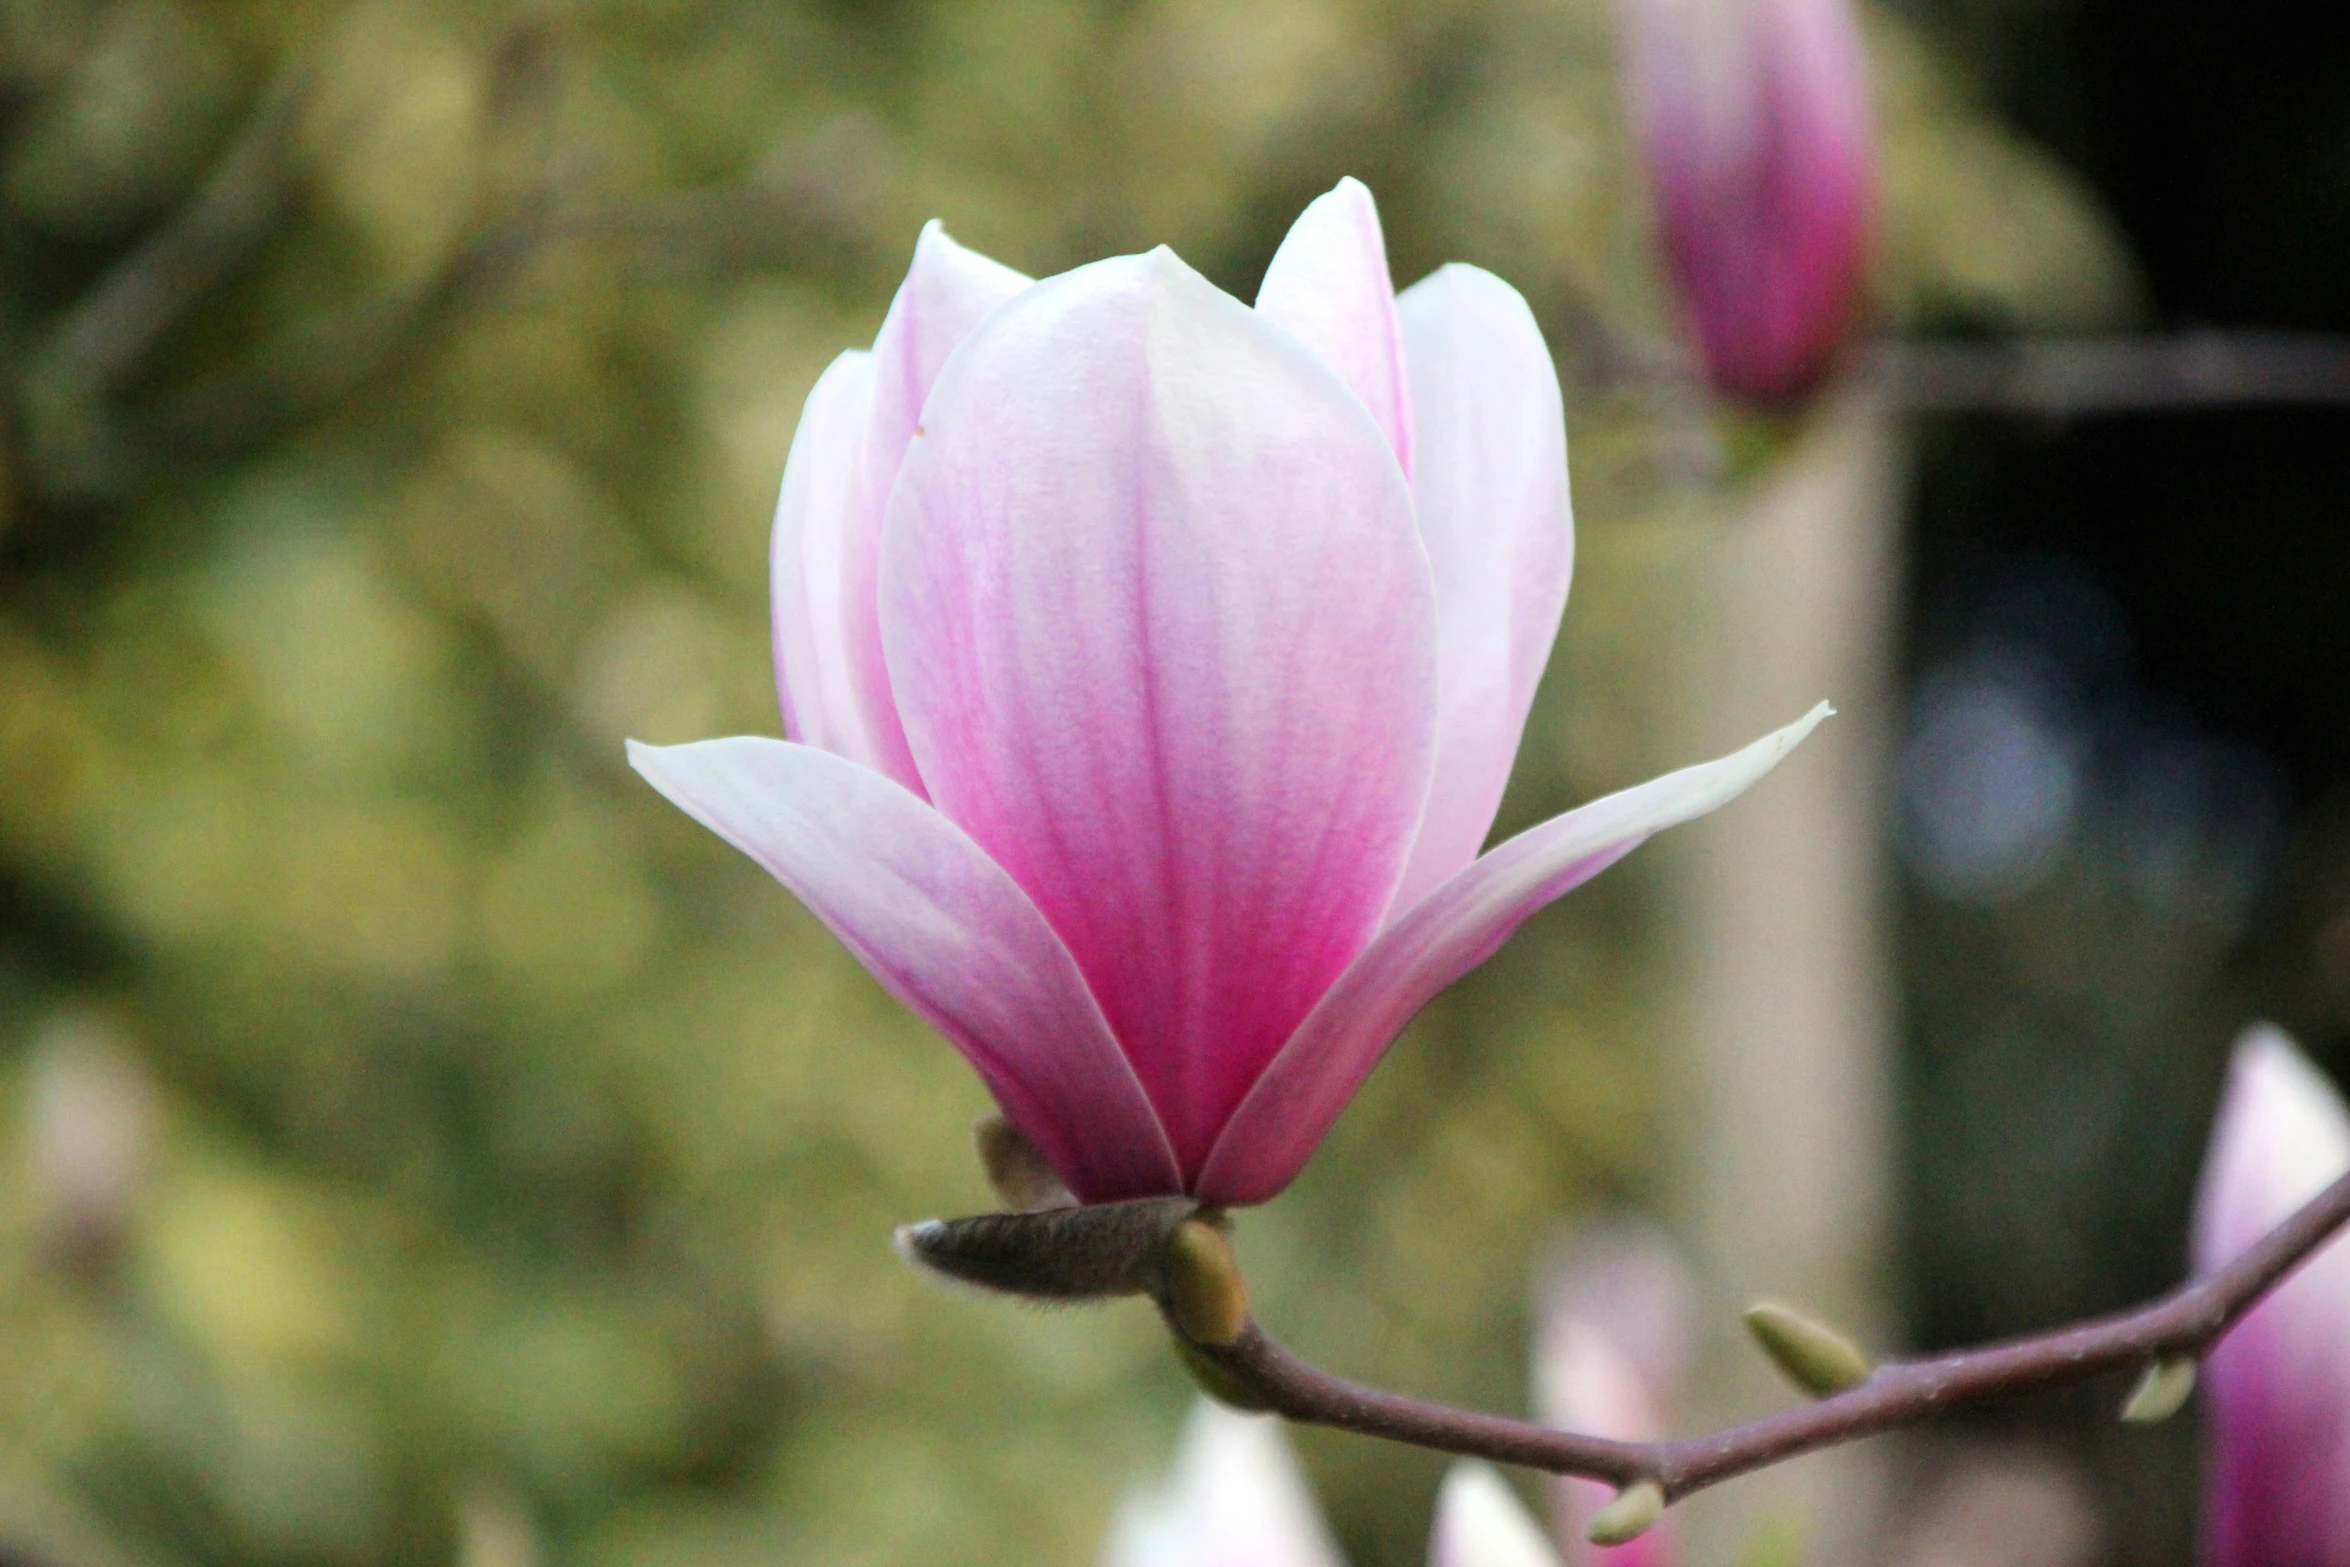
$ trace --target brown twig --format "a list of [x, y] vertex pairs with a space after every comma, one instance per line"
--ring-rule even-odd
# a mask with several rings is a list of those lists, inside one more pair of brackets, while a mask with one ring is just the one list
[[1228, 1346], [1188, 1345], [1231, 1391], [1293, 1421], [1335, 1427], [1408, 1444], [1627, 1486], [1652, 1481], [1668, 1501], [1805, 1453], [1904, 1426], [1960, 1405], [2076, 1383], [2099, 1375], [2202, 1354], [2280, 1281], [2350, 1220], [2350, 1176], [2346, 1174], [2225, 1268], [2136, 1310], [2005, 1343], [1920, 1360], [1886, 1363], [1849, 1391], [1711, 1434], [1660, 1442], [1625, 1442], [1563, 1432], [1526, 1422], [1449, 1407], [1355, 1384], [1301, 1361], [1251, 1324]]
[[[1855, 357], [1853, 369], [1883, 385], [1897, 409], [1915, 414], [2014, 413], [2052, 419], [2249, 406], [2338, 406], [2350, 404], [2350, 335], [2208, 328], [2180, 332], [2106, 337], [1874, 341]], [[1679, 343], [1623, 329], [1587, 291], [1568, 285], [1553, 297], [1549, 317], [1585, 390], [1598, 396], [1631, 391], [1659, 400], [1677, 417], [1705, 417], [1711, 401], [1700, 362]]]

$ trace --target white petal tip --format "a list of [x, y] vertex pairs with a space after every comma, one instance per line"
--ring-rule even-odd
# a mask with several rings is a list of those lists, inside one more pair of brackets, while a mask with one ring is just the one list
[[1800, 718], [1757, 743], [1756, 749], [1767, 748], [1775, 761], [1787, 755], [1827, 719], [1836, 715], [1837, 711], [1830, 702], [1822, 700]]

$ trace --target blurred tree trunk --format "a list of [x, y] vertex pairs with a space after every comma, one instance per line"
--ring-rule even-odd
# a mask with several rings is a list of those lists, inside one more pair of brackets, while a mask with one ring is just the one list
[[[1891, 1193], [1892, 984], [1881, 790], [1888, 771], [1902, 456], [1884, 398], [1858, 385], [1831, 396], [1782, 458], [1741, 489], [1698, 557], [1684, 757], [1716, 756], [1830, 698], [1840, 713], [1754, 793], [1686, 832], [1675, 853], [1669, 896], [1688, 1039], [1671, 1075], [1677, 1200], [1710, 1297], [1694, 1420], [1709, 1425], [1755, 1415], [1794, 1399], [1739, 1331], [1737, 1311], [1758, 1297], [1784, 1298], [1845, 1327], [1867, 1345], [1883, 1346], [1890, 1317], [1882, 1291]], [[1856, 1567], [1870, 1560], [1878, 1508], [1877, 1460], [1868, 1445], [1801, 1461], [1727, 1487], [1691, 1505], [1692, 1559], [1736, 1562], [1755, 1529], [1800, 1529], [1806, 1567]]]

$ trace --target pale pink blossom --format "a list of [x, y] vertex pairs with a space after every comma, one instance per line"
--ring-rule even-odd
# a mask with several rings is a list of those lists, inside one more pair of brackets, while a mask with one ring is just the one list
[[1848, 331], [1859, 295], [1877, 193], [1872, 118], [1864, 43], [1850, 0], [1624, 0], [1628, 96], [1668, 272], [1694, 330], [1711, 384], [1727, 395], [1769, 403], [1798, 397], [1819, 380]]
[[1201, 1398], [1187, 1419], [1170, 1472], [1162, 1482], [1130, 1492], [1114, 1517], [1103, 1558], [1104, 1567], [1345, 1567], [1280, 1422], [1272, 1417], [1240, 1414]]
[[1771, 769], [1825, 709], [1721, 761], [1672, 774], [1548, 821], [1480, 856], [1566, 596], [1573, 547], [1560, 395], [1551, 360], [1524, 300], [1489, 273], [1456, 264], [1395, 295], [1370, 194], [1350, 179], [1308, 207], [1276, 255], [1252, 310], [1163, 250], [1100, 262], [1033, 284], [928, 228], [873, 350], [843, 354], [811, 392], [786, 470], [773, 544], [775, 652], [789, 742], [741, 737], [629, 753], [646, 779], [789, 885], [884, 985], [967, 1055], [1006, 1114], [1085, 1202], [1185, 1192], [1222, 1205], [1260, 1202], [1285, 1187], [1408, 1018], [1539, 909], [1663, 828], [1720, 806]]
[[[2221, 1341], [2205, 1362], [2208, 1459], [2204, 1526], [2206, 1567], [2350, 1567], [2350, 1240], [2336, 1238], [2299, 1269]], [[2279, 1031], [2266, 1025], [2248, 1032], [2237, 1046], [2198, 1195], [2193, 1258], [2199, 1274], [2222, 1267], [2350, 1167], [2350, 1118], [2336, 1089]]]
[[[1666, 1437], [1669, 1408], [1688, 1372], [1692, 1287], [1677, 1253], [1660, 1234], [1624, 1224], [1588, 1234], [1539, 1281], [1536, 1298], [1533, 1391], [1537, 1419], [1559, 1429], [1621, 1440], [1652, 1441]], [[1670, 1567], [1677, 1557], [1669, 1518], [1625, 1545], [1606, 1547], [1588, 1542], [1590, 1520], [1617, 1494], [1608, 1484], [1560, 1476], [1551, 1482], [1556, 1535], [1569, 1567]]]
[[1537, 1523], [1496, 1471], [1481, 1462], [1467, 1461], [1456, 1463], [1448, 1472], [1440, 1492], [1429, 1559], [1430, 1567], [1559, 1567], [1559, 1561]]
[[[1112, 1523], [1102, 1567], [1345, 1567], [1279, 1422], [1269, 1417], [1239, 1414], [1202, 1399], [1193, 1406], [1167, 1479], [1128, 1494]], [[1497, 1473], [1482, 1463], [1462, 1462], [1450, 1469], [1440, 1490], [1429, 1552], [1430, 1567], [1560, 1567], [1536, 1523]]]

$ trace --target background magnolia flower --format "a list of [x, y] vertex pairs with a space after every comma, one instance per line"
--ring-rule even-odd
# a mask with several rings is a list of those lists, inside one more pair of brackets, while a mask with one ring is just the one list
[[1448, 1472], [1440, 1493], [1430, 1552], [1430, 1567], [1558, 1567], [1558, 1561], [1540, 1529], [1496, 1471], [1481, 1462], [1456, 1463]]
[[[2338, 1237], [2249, 1314], [2209, 1355], [2204, 1372], [2209, 1450], [2205, 1518], [2207, 1567], [2350, 1567], [2350, 1241]], [[2278, 1030], [2264, 1025], [2248, 1032], [2237, 1045], [2199, 1193], [2193, 1243], [2195, 1268], [2203, 1274], [2220, 1268], [2350, 1167], [2350, 1117], [2339, 1094]]]
[[1625, 0], [1626, 91], [1645, 166], [1668, 272], [1692, 323], [1711, 384], [1731, 396], [1773, 403], [1800, 396], [1818, 380], [1849, 327], [1862, 276], [1877, 191], [1870, 96], [1861, 28], [1848, 0]]
[[[1238, 1414], [1203, 1398], [1190, 1415], [1167, 1479], [1129, 1495], [1114, 1519], [1103, 1558], [1104, 1567], [1345, 1567], [1278, 1420]], [[1559, 1567], [1540, 1530], [1498, 1474], [1482, 1463], [1462, 1462], [1449, 1470], [1440, 1492], [1429, 1557], [1431, 1567]]]
[[[1537, 1418], [1560, 1429], [1625, 1440], [1653, 1441], [1666, 1435], [1666, 1412], [1688, 1373], [1693, 1289], [1677, 1253], [1661, 1233], [1629, 1223], [1595, 1230], [1579, 1239], [1537, 1282], [1532, 1400]], [[1627, 1544], [1603, 1548], [1586, 1538], [1591, 1518], [1617, 1494], [1609, 1485], [1572, 1477], [1552, 1480], [1556, 1539], [1570, 1567], [1667, 1567], [1676, 1559], [1669, 1517]]]
[[1770, 769], [1826, 709], [1720, 762], [1667, 776], [1542, 824], [1479, 858], [1567, 595], [1573, 549], [1560, 390], [1526, 303], [1498, 278], [1455, 264], [1396, 296], [1369, 192], [1350, 179], [1308, 207], [1277, 252], [1251, 310], [1164, 251], [1100, 262], [1034, 284], [928, 229], [872, 352], [842, 355], [812, 391], [786, 470], [773, 547], [775, 647], [789, 743], [745, 737], [630, 751], [643, 776], [790, 886], [882, 982], [963, 1050], [1010, 1118], [1085, 1202], [1181, 1192], [1224, 1205], [1263, 1201], [1286, 1185], [1405, 1021], [1539, 909], [1661, 829], [1722, 805]]
[[1130, 1492], [1113, 1520], [1103, 1559], [1104, 1567], [1343, 1567], [1343, 1562], [1278, 1419], [1240, 1414], [1203, 1399], [1194, 1402], [1167, 1477], [1160, 1484]]

